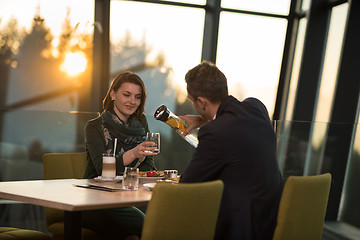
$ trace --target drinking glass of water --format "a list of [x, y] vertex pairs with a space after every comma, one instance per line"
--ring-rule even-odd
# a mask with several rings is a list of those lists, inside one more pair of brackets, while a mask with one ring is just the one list
[[122, 184], [122, 188], [126, 190], [138, 190], [139, 180], [139, 168], [131, 167], [125, 167], [125, 170], [123, 176]]
[[154, 142], [156, 145], [156, 149], [151, 151], [151, 152], [156, 153], [160, 153], [160, 133], [157, 133], [147, 132], [146, 139], [146, 141]]

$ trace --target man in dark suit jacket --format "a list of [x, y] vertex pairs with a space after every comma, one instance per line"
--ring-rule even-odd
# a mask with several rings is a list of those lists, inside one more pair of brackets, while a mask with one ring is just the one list
[[227, 81], [225, 76], [216, 66], [211, 63], [204, 61], [186, 74], [185, 79], [187, 85], [188, 97], [192, 102], [195, 109], [201, 116], [189, 115], [181, 117], [190, 125], [186, 133], [192, 129], [201, 125], [198, 136], [199, 142], [197, 149], [181, 177], [180, 182], [201, 182], [220, 179], [224, 182], [224, 190], [215, 233], [215, 239], [239, 239], [244, 240], [251, 239], [271, 239], [276, 225], [277, 212], [283, 186], [283, 180], [278, 165], [276, 153], [276, 138], [266, 108], [263, 103], [254, 98], [248, 98], [241, 102], [228, 94]]

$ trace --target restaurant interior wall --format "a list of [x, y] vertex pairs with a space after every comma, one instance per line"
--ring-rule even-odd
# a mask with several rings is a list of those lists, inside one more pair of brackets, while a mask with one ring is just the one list
[[[285, 179], [288, 175], [310, 175], [331, 171], [334, 179], [328, 209], [327, 221], [360, 228], [360, 194], [356, 189], [359, 185], [359, 151], [360, 147], [358, 122], [359, 110], [359, 81], [354, 79], [360, 69], [355, 57], [359, 50], [359, 17], [352, 13], [360, 9], [357, 1], [334, 1], [326, 0], [238, 1], [218, 0], [158, 1], [82, 0], [66, 9], [67, 1], [33, 0], [33, 11], [25, 23], [20, 18], [10, 21], [5, 14], [0, 15], [0, 35], [1, 39], [0, 66], [0, 181], [35, 179], [43, 179], [41, 157], [44, 152], [71, 152], [84, 151], [83, 129], [86, 121], [97, 116], [101, 109], [101, 101], [110, 82], [119, 71], [131, 70], [139, 74], [145, 82], [148, 94], [146, 113], [151, 131], [159, 131], [162, 136], [162, 152], [157, 158], [157, 167], [161, 169], [176, 168], [181, 173], [195, 150], [165, 124], [155, 120], [152, 115], [158, 105], [165, 104], [178, 115], [195, 112], [186, 97], [184, 77], [187, 70], [204, 60], [215, 62], [228, 77], [231, 94], [241, 99], [251, 96], [259, 97], [265, 104], [273, 121], [278, 143], [279, 163]], [[3, 202], [0, 206], [0, 224], [46, 231], [43, 219], [43, 209], [32, 205]], [[87, 64], [85, 69], [76, 75], [71, 75], [65, 64], [68, 52], [79, 52], [86, 56]], [[62, 10], [62, 17], [56, 17], [58, 32], [51, 24], [50, 4]], [[329, 239], [335, 234], [339, 236], [350, 234], [326, 229], [325, 236]], [[17, 7], [11, 13], [15, 18], [20, 16]], [[0, 6], [7, 6], [8, 1], [0, 0]], [[328, 91], [322, 89], [330, 84], [332, 88]], [[328, 113], [321, 113], [326, 106]], [[323, 97], [330, 91], [332, 95]], [[84, 19], [75, 18], [84, 15]]]

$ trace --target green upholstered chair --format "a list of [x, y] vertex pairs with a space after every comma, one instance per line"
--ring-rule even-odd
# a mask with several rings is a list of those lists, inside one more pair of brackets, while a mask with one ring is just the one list
[[44, 154], [43, 158], [44, 174], [44, 179], [67, 179], [71, 178], [82, 179], [87, 165], [86, 155], [85, 151], [80, 153], [48, 153]]
[[[80, 179], [83, 177], [87, 164], [86, 155], [85, 151], [80, 153], [47, 153], [43, 155], [44, 179], [67, 179], [71, 178]], [[52, 235], [52, 240], [62, 240], [64, 237], [64, 213], [63, 211], [51, 208], [45, 208], [46, 221], [48, 230]], [[82, 240], [97, 240], [103, 239], [90, 229], [82, 228]]]
[[274, 233], [273, 240], [321, 240], [322, 236], [324, 222], [327, 205], [331, 182], [331, 175], [327, 173], [322, 175], [310, 176], [291, 176], [286, 180], [281, 199], [277, 219], [277, 225]]
[[38, 231], [32, 230], [22, 229], [10, 227], [0, 227], [0, 240], [50, 240], [50, 236], [44, 233]]
[[141, 238], [143, 240], [174, 240], [195, 239], [199, 240], [206, 239], [213, 239], [223, 190], [224, 185], [221, 180], [199, 183], [181, 183], [177, 184], [169, 183], [158, 183], [153, 190], [153, 194], [147, 208]]

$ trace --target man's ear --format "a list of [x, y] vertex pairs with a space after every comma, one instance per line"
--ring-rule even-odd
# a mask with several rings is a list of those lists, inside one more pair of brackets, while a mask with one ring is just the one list
[[208, 100], [206, 98], [202, 97], [198, 96], [200, 97], [197, 97], [197, 102], [201, 109], [205, 110], [208, 103]]

